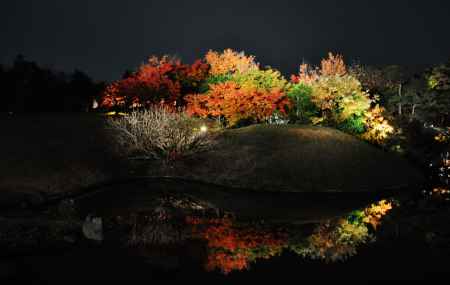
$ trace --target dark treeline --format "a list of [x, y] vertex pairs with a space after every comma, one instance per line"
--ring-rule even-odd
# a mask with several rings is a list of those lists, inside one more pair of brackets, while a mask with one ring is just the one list
[[0, 112], [12, 112], [16, 113], [27, 112], [85, 112], [91, 109], [94, 98], [104, 89], [105, 83], [101, 82], [94, 82], [88, 75], [81, 71], [77, 70], [71, 73], [60, 72], [39, 66], [36, 62], [26, 60], [23, 55], [18, 55], [11, 66], [4, 66], [0, 65], [0, 84], [2, 87], [1, 95]]

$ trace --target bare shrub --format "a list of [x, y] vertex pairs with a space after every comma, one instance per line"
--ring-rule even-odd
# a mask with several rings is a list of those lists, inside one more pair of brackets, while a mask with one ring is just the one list
[[159, 106], [155, 106], [142, 111], [136, 111], [118, 118], [111, 118], [108, 122], [109, 127], [113, 130], [113, 134], [119, 150], [123, 154], [141, 159], [160, 159], [171, 160], [175, 158], [204, 150], [211, 146], [213, 141], [211, 136], [199, 120], [190, 117], [181, 111], [174, 112], [166, 108]]

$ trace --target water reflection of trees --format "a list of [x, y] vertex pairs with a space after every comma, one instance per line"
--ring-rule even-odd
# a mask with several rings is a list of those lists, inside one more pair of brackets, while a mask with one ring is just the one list
[[193, 237], [206, 240], [208, 248], [208, 256], [206, 265], [206, 269], [210, 271], [218, 269], [227, 274], [233, 270], [242, 270], [248, 268], [249, 264], [254, 261], [261, 258], [267, 259], [280, 254], [287, 240], [287, 236], [281, 232], [273, 229], [270, 231], [262, 226], [254, 226], [252, 227], [240, 225], [230, 218], [224, 217], [225, 218], [211, 219], [188, 218], [187, 223], [192, 225]]
[[292, 251], [303, 257], [321, 260], [328, 262], [341, 261], [356, 254], [359, 246], [375, 240], [373, 233], [381, 223], [381, 219], [392, 209], [392, 202], [383, 200], [362, 210], [355, 211], [346, 217], [327, 221], [316, 226], [312, 234], [308, 235], [300, 229], [287, 226], [277, 227], [261, 224], [248, 224], [240, 223], [228, 217], [215, 219], [188, 218], [187, 223], [192, 226], [193, 238], [202, 239], [207, 243], [208, 255], [205, 268], [209, 271], [218, 269], [226, 275], [234, 270], [241, 270], [249, 268], [249, 265], [259, 259], [267, 259], [279, 255], [285, 249]]

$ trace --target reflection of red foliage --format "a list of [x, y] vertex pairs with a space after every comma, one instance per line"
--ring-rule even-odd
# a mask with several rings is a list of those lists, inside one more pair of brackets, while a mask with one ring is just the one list
[[216, 219], [202, 219], [188, 218], [186, 222], [194, 226], [193, 231], [194, 237], [206, 240], [209, 251], [206, 269], [210, 271], [216, 269], [220, 269], [223, 273], [227, 274], [234, 270], [242, 270], [248, 267], [249, 263], [258, 258], [267, 258], [281, 252], [286, 237], [279, 233], [273, 233], [253, 228], [241, 228], [234, 225], [232, 220], [228, 218]]
[[234, 126], [240, 119], [252, 119], [258, 122], [265, 120], [273, 114], [276, 109], [283, 113], [290, 107], [290, 102], [285, 93], [279, 90], [272, 90], [270, 91], [253, 89], [242, 89], [236, 82], [227, 82], [211, 85], [209, 91], [204, 94], [198, 94], [186, 96], [188, 114], [193, 115], [197, 115], [202, 117], [213, 116], [224, 116], [228, 121], [229, 125]]
[[233, 254], [221, 252], [211, 252], [208, 256], [208, 260], [205, 267], [207, 271], [212, 271], [218, 268], [225, 274], [227, 274], [234, 270], [243, 270], [248, 268], [248, 257], [241, 253]]
[[189, 93], [196, 92], [200, 82], [204, 80], [208, 74], [209, 66], [200, 60], [191, 65], [182, 64], [181, 61], [164, 56], [160, 59], [153, 57], [149, 59], [148, 63], [141, 66], [138, 71], [134, 73], [129, 77], [112, 83], [106, 88], [100, 101], [100, 106], [106, 108], [119, 107], [123, 108], [144, 107], [153, 104], [161, 103], [166, 105], [175, 106], [183, 105], [183, 95]]

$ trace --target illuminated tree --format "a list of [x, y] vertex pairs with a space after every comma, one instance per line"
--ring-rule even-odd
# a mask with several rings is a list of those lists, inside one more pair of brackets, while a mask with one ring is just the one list
[[250, 87], [243, 88], [233, 81], [216, 84], [210, 86], [210, 90], [204, 94], [195, 94], [184, 97], [187, 102], [187, 110], [188, 114], [203, 117], [224, 117], [229, 126], [234, 126], [241, 121], [245, 120], [249, 120], [253, 122], [262, 122], [268, 119], [276, 110], [285, 114], [287, 109], [290, 107], [290, 102], [283, 91], [276, 89], [268, 91], [263, 89], [250, 88]]
[[301, 83], [299, 83], [292, 86], [287, 93], [288, 96], [293, 103], [293, 107], [292, 109], [291, 116], [293, 116], [295, 121], [305, 122], [309, 122], [311, 118], [318, 114], [318, 110], [316, 106], [312, 101], [312, 94], [313, 90], [311, 86]]
[[369, 97], [369, 94], [363, 91], [358, 80], [348, 75], [344, 76], [332, 75], [334, 76], [322, 76], [316, 81], [311, 84], [312, 91], [311, 96], [311, 100], [317, 107], [321, 113], [320, 117], [313, 119], [317, 122], [322, 122], [328, 125], [337, 126], [347, 123], [345, 121], [362, 118], [369, 109], [371, 105], [372, 101]]
[[237, 52], [230, 49], [226, 49], [221, 53], [216, 52], [211, 50], [206, 54], [205, 59], [207, 63], [211, 66], [210, 73], [211, 76], [219, 76], [227, 74], [244, 73], [252, 69], [258, 68], [258, 65], [255, 61], [255, 56], [246, 56], [244, 52]]
[[383, 145], [385, 141], [388, 137], [394, 133], [394, 129], [384, 117], [383, 114], [385, 109], [377, 105], [369, 111], [365, 113], [364, 121], [365, 127], [365, 131], [362, 135], [362, 138], [368, 141], [379, 145]]
[[302, 63], [299, 68], [299, 74], [297, 75], [291, 75], [291, 82], [296, 83], [301, 83], [306, 85], [310, 84], [318, 79], [320, 75], [320, 72], [318, 68], [314, 68], [310, 66], [310, 65], [306, 63]]
[[344, 62], [343, 56], [338, 54], [336, 55], [330, 52], [327, 59], [322, 59], [321, 64], [320, 74], [323, 76], [343, 76], [347, 74], [347, 68]]
[[106, 88], [100, 101], [100, 106], [107, 108], [118, 108], [125, 109], [141, 107], [147, 107], [156, 104], [161, 104], [171, 106], [182, 106], [185, 104], [183, 97], [186, 93], [196, 92], [208, 74], [209, 66], [200, 60], [191, 65], [182, 64], [181, 61], [164, 55], [162, 58], [152, 57], [135, 72], [122, 79], [112, 83]]
[[238, 53], [229, 49], [221, 53], [209, 51], [205, 58], [207, 63], [211, 65], [210, 75], [201, 88], [201, 93], [194, 94], [186, 96], [187, 106], [187, 112], [191, 115], [206, 117], [224, 118], [228, 126], [235, 126], [241, 122], [256, 123], [268, 121], [275, 112], [285, 115], [291, 104], [285, 93], [289, 84], [279, 71], [270, 68], [264, 69], [260, 69], [258, 64], [255, 63], [253, 56], [245, 56], [244, 53]]
[[298, 75], [291, 75], [291, 82], [296, 83], [310, 84], [318, 80], [322, 76], [343, 76], [347, 74], [347, 68], [344, 62], [343, 56], [338, 54], [336, 55], [330, 52], [327, 58], [322, 59], [320, 68], [311, 66], [308, 64], [304, 63], [300, 65], [300, 70]]
[[433, 110], [433, 116], [430, 120], [442, 126], [447, 126], [450, 122], [450, 62], [446, 63], [448, 64], [443, 64], [433, 67], [430, 73], [426, 75], [427, 83], [429, 88], [435, 96], [435, 103]]
[[396, 84], [385, 75], [382, 69], [369, 66], [365, 66], [358, 63], [353, 63], [349, 68], [349, 74], [351, 75], [360, 81], [364, 89], [368, 90], [373, 94], [382, 93], [386, 90], [395, 88]]

